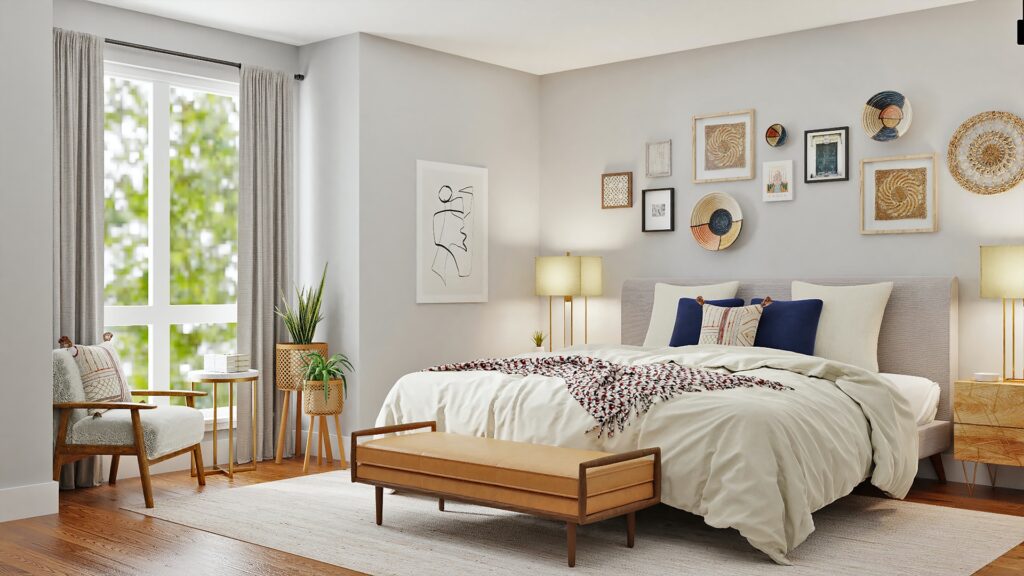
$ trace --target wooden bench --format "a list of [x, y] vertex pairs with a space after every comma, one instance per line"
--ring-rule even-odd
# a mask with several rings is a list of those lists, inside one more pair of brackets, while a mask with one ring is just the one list
[[[351, 436], [351, 481], [375, 486], [377, 524], [382, 525], [383, 487], [436, 496], [443, 512], [445, 498], [564, 521], [567, 529], [568, 565], [575, 566], [576, 526], [625, 515], [627, 522], [627, 546], [633, 548], [635, 538], [635, 511], [660, 503], [661, 485], [660, 448], [649, 448], [618, 454], [515, 442], [436, 432], [436, 422], [421, 422], [356, 431]], [[431, 431], [388, 436], [359, 443], [359, 438], [425, 429]]]

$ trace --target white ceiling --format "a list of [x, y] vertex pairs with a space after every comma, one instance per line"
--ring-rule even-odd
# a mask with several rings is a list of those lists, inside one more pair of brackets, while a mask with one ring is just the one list
[[969, 0], [174, 0], [91, 0], [95, 2], [300, 46], [355, 32], [363, 32], [537, 74], [544, 74], [901, 13], [963, 2]]

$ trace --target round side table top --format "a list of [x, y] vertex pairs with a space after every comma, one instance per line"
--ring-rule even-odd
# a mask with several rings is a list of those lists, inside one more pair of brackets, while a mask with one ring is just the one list
[[193, 370], [188, 373], [187, 377], [187, 381], [192, 382], [210, 382], [249, 381], [256, 380], [259, 376], [259, 370], [250, 369], [242, 372], [218, 372], [202, 370]]

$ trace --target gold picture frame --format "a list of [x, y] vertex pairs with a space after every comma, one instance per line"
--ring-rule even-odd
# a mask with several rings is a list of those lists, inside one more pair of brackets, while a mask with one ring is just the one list
[[632, 185], [632, 172], [617, 172], [601, 174], [601, 209], [624, 208], [632, 207], [633, 202]]
[[693, 183], [727, 182], [732, 181], [750, 180], [755, 178], [755, 145], [754, 136], [756, 129], [754, 108], [738, 111], [692, 116], [692, 157]]
[[863, 159], [860, 164], [860, 232], [865, 235], [886, 234], [929, 233], [938, 231], [938, 178], [936, 153]]

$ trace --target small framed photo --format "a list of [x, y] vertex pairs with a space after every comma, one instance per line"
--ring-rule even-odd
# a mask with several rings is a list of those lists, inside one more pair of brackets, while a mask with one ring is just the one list
[[754, 157], [754, 109], [742, 111], [696, 116], [692, 120], [693, 156], [693, 183], [699, 183], [749, 180], [755, 178]]
[[831, 128], [805, 131], [805, 183], [813, 183], [833, 181], [846, 181], [850, 179], [848, 174], [849, 166], [849, 127]]
[[764, 202], [788, 201], [793, 199], [793, 161], [789, 160], [764, 162], [762, 166], [762, 198]]
[[645, 153], [646, 172], [645, 173], [648, 178], [663, 177], [671, 176], [672, 172], [671, 153], [671, 140], [666, 140], [657, 142], [647, 143]]
[[642, 232], [674, 231], [674, 188], [662, 188], [660, 189], [646, 189], [642, 191], [642, 202], [643, 206], [642, 227]]
[[934, 154], [924, 154], [862, 160], [860, 173], [861, 183], [861, 234], [925, 233], [938, 231], [937, 206], [936, 159]]
[[601, 191], [602, 209], [615, 208], [626, 208], [631, 207], [633, 202], [632, 193], [632, 172], [621, 172], [617, 173], [607, 173], [602, 175], [601, 182]]

